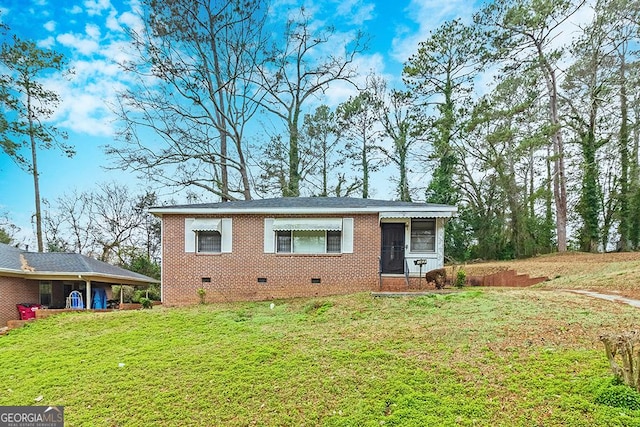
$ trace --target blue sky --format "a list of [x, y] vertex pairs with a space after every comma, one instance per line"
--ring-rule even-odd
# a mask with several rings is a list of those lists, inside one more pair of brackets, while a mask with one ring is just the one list
[[[54, 150], [39, 152], [40, 181], [42, 197], [52, 202], [59, 196], [74, 190], [90, 190], [107, 181], [126, 182], [135, 191], [147, 187], [146, 183], [123, 171], [110, 171], [103, 168], [109, 163], [101, 147], [113, 143], [118, 125], [109, 107], [119, 89], [127, 86], [127, 78], [117, 67], [117, 62], [126, 56], [127, 40], [123, 27], [138, 25], [137, 1], [117, 0], [0, 0], [0, 19], [10, 27], [11, 31], [22, 38], [36, 41], [40, 46], [54, 49], [66, 55], [75, 75], [66, 79], [57, 78], [45, 81], [45, 85], [59, 94], [63, 101], [50, 122], [70, 135], [68, 141], [78, 152], [71, 160]], [[306, 6], [318, 20], [344, 25], [351, 29], [360, 27], [372, 36], [371, 49], [359, 58], [358, 65], [363, 75], [373, 70], [391, 80], [399, 80], [402, 64], [416, 49], [418, 42], [425, 39], [430, 31], [447, 19], [459, 17], [466, 21], [470, 20], [473, 10], [465, 0], [403, 0], [385, 1], [347, 0], [326, 0], [322, 2], [309, 2]], [[32, 177], [18, 167], [3, 153], [0, 157], [0, 213], [6, 213], [12, 222], [22, 228], [21, 237], [28, 243], [33, 243], [31, 219], [34, 209]], [[350, 88], [337, 86], [328, 93], [328, 103], [338, 104], [352, 93]], [[293, 0], [274, 0], [273, 5], [276, 10], [295, 7], [303, 3]], [[382, 188], [375, 197], [389, 198]]]

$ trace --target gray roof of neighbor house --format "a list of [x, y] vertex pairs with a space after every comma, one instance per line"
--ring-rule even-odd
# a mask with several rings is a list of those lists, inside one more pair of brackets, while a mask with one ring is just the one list
[[363, 213], [406, 212], [427, 212], [436, 217], [450, 217], [458, 210], [455, 206], [436, 204], [383, 200], [343, 197], [284, 197], [266, 199], [246, 200], [211, 203], [165, 206], [151, 208], [150, 212], [160, 216], [164, 214], [207, 214], [222, 213], [226, 214], [233, 213], [285, 213], [311, 214], [320, 213]]
[[156, 279], [109, 264], [80, 254], [55, 252], [46, 253], [30, 252], [8, 245], [0, 243], [0, 275], [7, 275], [38, 279], [43, 278], [55, 279], [78, 278], [121, 284], [139, 284], [158, 283]]

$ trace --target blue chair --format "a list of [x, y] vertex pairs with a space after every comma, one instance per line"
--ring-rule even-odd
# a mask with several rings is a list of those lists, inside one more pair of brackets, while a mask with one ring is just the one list
[[84, 306], [82, 294], [79, 291], [75, 290], [71, 292], [67, 298], [66, 304], [66, 308], [79, 309], [84, 309]]

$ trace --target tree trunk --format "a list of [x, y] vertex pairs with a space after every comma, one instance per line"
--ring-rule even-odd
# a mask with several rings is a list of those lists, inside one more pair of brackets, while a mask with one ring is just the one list
[[366, 137], [367, 136], [363, 137], [362, 152], [362, 170], [363, 174], [362, 193], [362, 198], [367, 199], [369, 196], [369, 167], [367, 153]]
[[409, 193], [408, 183], [407, 168], [407, 161], [406, 138], [405, 130], [401, 130], [399, 137], [401, 140], [396, 142], [398, 149], [398, 156], [400, 177], [399, 184], [399, 192], [400, 200], [409, 202], [411, 201], [411, 197]]
[[629, 224], [629, 163], [629, 158], [628, 143], [629, 139], [628, 118], [628, 110], [626, 86], [626, 67], [624, 55], [621, 55], [620, 72], [620, 110], [621, 118], [619, 134], [619, 141], [620, 163], [621, 170], [619, 179], [620, 185], [620, 205], [619, 228], [620, 239], [619, 244], [619, 249], [626, 252], [629, 248], [629, 234], [630, 229]]
[[41, 202], [39, 184], [39, 175], [37, 161], [37, 146], [34, 134], [35, 133], [33, 119], [31, 94], [27, 92], [27, 109], [29, 128], [29, 132], [32, 160], [32, 172], [34, 184], [35, 210], [36, 228], [36, 233], [38, 252], [44, 252], [43, 238], [42, 221]]
[[[631, 219], [630, 230], [630, 242], [633, 250], [637, 250], [640, 244], [640, 168], [638, 163], [640, 135], [640, 130], [637, 125], [633, 129], [633, 142], [632, 155], [630, 161], [630, 176], [629, 189], [632, 199], [630, 221]], [[636, 120], [638, 120], [637, 113], [636, 114]]]
[[553, 187], [554, 199], [556, 210], [556, 229], [558, 252], [564, 252], [567, 250], [567, 207], [566, 180], [564, 160], [564, 147], [560, 123], [558, 115], [558, 100], [557, 83], [555, 71], [548, 62], [544, 56], [542, 50], [542, 46], [538, 44], [537, 46], [539, 58], [543, 68], [546, 83], [549, 94], [549, 115], [551, 128], [554, 128], [554, 132], [551, 136], [554, 157], [553, 164]]
[[287, 187], [284, 189], [283, 196], [288, 197], [300, 197], [300, 192], [299, 186], [300, 184], [300, 178], [299, 165], [300, 161], [299, 156], [299, 147], [298, 140], [299, 136], [297, 114], [295, 114], [293, 120], [289, 125], [289, 169], [288, 174], [289, 181]]

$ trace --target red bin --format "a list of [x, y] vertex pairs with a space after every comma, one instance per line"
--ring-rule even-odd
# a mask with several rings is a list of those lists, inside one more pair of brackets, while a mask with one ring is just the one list
[[17, 308], [20, 314], [20, 320], [27, 320], [32, 319], [36, 317], [35, 311], [41, 308], [41, 304], [22, 303], [24, 304], [16, 304]]

